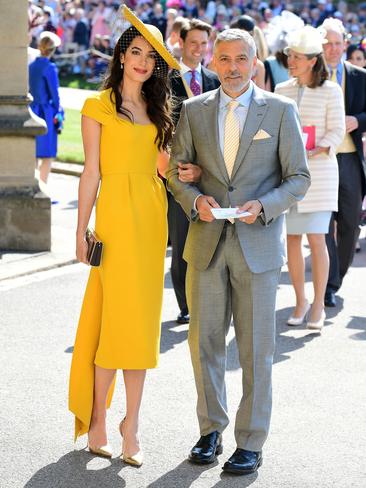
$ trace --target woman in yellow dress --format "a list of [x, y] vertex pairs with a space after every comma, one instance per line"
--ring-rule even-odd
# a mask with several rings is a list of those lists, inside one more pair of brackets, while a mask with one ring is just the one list
[[117, 368], [123, 370], [126, 395], [126, 416], [119, 426], [123, 438], [122, 459], [130, 464], [142, 465], [142, 458], [138, 438], [138, 420], [146, 369], [157, 367], [160, 335], [160, 321], [163, 291], [164, 261], [167, 239], [167, 208], [165, 187], [157, 175], [157, 170], [163, 174], [168, 162], [167, 149], [172, 137], [173, 125], [170, 117], [169, 94], [167, 79], [169, 66], [179, 70], [179, 66], [165, 47], [159, 30], [153, 26], [145, 25], [125, 7], [124, 16], [132, 24], [121, 36], [115, 48], [104, 90], [87, 99], [82, 110], [82, 131], [86, 165], [80, 180], [77, 237], [77, 259], [86, 264], [87, 247], [85, 233], [96, 197], [96, 232], [104, 245], [101, 265], [91, 269], [81, 312], [75, 343], [70, 376], [69, 406], [75, 417], [75, 438], [88, 432], [88, 445], [91, 452], [108, 457], [112, 455], [106, 432], [106, 410], [111, 401]]

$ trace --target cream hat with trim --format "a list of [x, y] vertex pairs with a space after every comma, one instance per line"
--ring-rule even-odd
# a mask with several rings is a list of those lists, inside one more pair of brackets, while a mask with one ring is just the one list
[[45, 38], [49, 38], [55, 48], [59, 47], [61, 45], [61, 41], [60, 37], [53, 32], [49, 31], [42, 31], [39, 37], [40, 41], [41, 40]]
[[317, 55], [323, 52], [323, 44], [328, 42], [325, 38], [323, 29], [317, 29], [313, 27], [307, 25], [301, 29], [293, 32], [288, 35], [287, 40], [287, 46], [284, 50], [284, 52], [287, 56], [289, 49], [298, 53], [308, 55], [312, 54]]

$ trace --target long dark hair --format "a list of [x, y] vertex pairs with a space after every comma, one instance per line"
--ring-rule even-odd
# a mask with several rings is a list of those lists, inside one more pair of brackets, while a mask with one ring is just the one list
[[315, 88], [323, 85], [323, 84], [329, 77], [329, 71], [326, 63], [324, 57], [323, 53], [316, 55], [306, 55], [307, 59], [311, 59], [317, 57], [316, 62], [312, 69], [312, 81], [308, 86], [311, 88]]
[[278, 62], [279, 63], [287, 69], [288, 69], [288, 58], [286, 54], [282, 51], [278, 51], [275, 53], [275, 57]]
[[[171, 117], [170, 90], [168, 84], [168, 66], [156, 51], [157, 63], [160, 67], [166, 64], [166, 69], [157, 76], [154, 71], [150, 78], [143, 83], [142, 90], [142, 94], [147, 106], [147, 114], [152, 123], [156, 126], [157, 131], [157, 135], [155, 139], [159, 150], [166, 150], [171, 142], [173, 131], [173, 122]], [[121, 67], [120, 55], [125, 53], [126, 49], [131, 43], [134, 37], [142, 35], [137, 30], [131, 27], [124, 32], [116, 44], [106, 77], [101, 88], [106, 89], [111, 88], [111, 101], [115, 104], [117, 113], [124, 115], [132, 122], [134, 122], [132, 113], [127, 109], [122, 107], [123, 100], [120, 91], [120, 87], [123, 77], [124, 70]]]

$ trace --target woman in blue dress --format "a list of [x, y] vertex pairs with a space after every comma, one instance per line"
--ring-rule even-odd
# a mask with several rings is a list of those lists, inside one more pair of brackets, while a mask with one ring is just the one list
[[57, 143], [60, 108], [60, 103], [58, 89], [59, 85], [57, 67], [50, 59], [54, 52], [61, 42], [60, 38], [52, 32], [45, 31], [41, 33], [39, 44], [40, 56], [33, 61], [29, 66], [29, 87], [33, 100], [30, 106], [35, 114], [46, 121], [48, 132], [44, 135], [36, 136], [36, 157], [39, 162], [40, 179], [46, 183], [51, 167], [52, 159], [56, 157], [57, 151]]

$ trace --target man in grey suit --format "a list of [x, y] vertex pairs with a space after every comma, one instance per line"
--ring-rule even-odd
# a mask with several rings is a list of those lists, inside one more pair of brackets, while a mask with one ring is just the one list
[[[256, 62], [256, 50], [254, 42], [247, 32], [229, 28], [218, 35], [214, 50], [214, 62], [222, 87], [184, 102], [173, 145], [170, 165], [167, 173], [168, 187], [191, 221], [184, 253], [188, 266], [186, 287], [190, 312], [189, 343], [198, 396], [197, 409], [201, 437], [190, 453], [189, 458], [193, 463], [206, 464], [213, 462], [222, 451], [221, 434], [228, 424], [225, 384], [226, 354], [226, 337], [232, 317], [239, 351], [239, 358], [243, 373], [243, 394], [237, 414], [235, 425], [236, 450], [223, 467], [224, 471], [239, 474], [253, 473], [262, 463], [262, 447], [268, 434], [271, 409], [271, 372], [275, 343], [275, 298], [281, 267], [285, 261], [285, 244], [284, 211], [303, 197], [310, 183], [310, 179], [296, 107], [292, 101], [263, 91], [254, 86], [251, 79]], [[188, 162], [198, 164], [202, 171], [200, 182], [194, 185], [180, 180], [179, 167]], [[248, 211], [251, 215], [229, 220], [214, 219], [211, 208], [239, 207], [238, 212]]]

